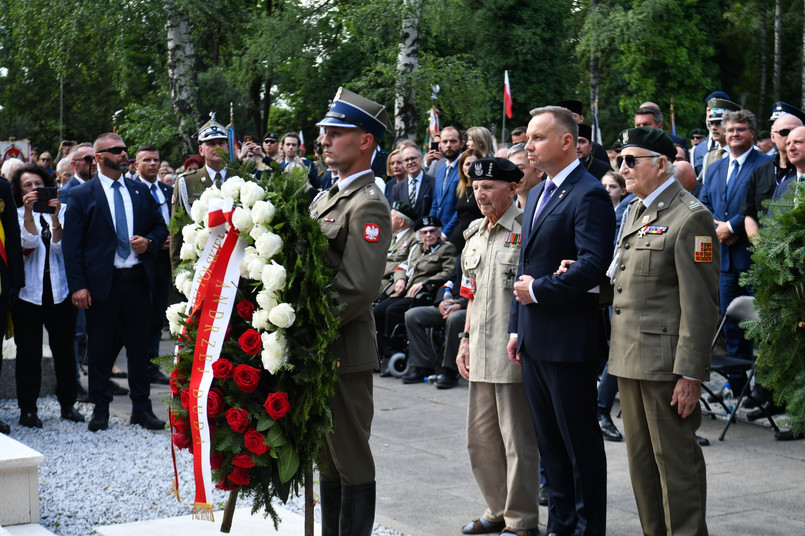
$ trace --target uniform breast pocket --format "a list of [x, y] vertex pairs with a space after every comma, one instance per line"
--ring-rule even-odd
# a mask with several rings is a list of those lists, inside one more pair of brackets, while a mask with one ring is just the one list
[[641, 358], [641, 367], [644, 373], [673, 372], [675, 351], [678, 340], [679, 332], [678, 322], [674, 321], [668, 317], [641, 315], [639, 319]]
[[322, 230], [329, 240], [330, 248], [339, 252], [343, 252], [344, 243], [342, 234], [343, 227], [341, 223], [336, 221], [328, 221], [320, 220]]
[[516, 277], [519, 259], [519, 249], [512, 248], [512, 250], [503, 252], [497, 255], [496, 260], [501, 277], [506, 289], [513, 289]]
[[638, 238], [634, 246], [635, 251], [634, 256], [634, 268], [637, 274], [645, 276], [661, 276], [666, 268], [665, 241], [665, 236], [659, 235], [656, 236], [648, 235], [642, 238]]

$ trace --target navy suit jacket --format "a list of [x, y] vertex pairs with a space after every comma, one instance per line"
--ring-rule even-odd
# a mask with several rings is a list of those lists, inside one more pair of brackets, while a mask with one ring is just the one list
[[[87, 288], [93, 300], [105, 301], [109, 296], [112, 286], [117, 239], [113, 220], [102, 184], [97, 177], [72, 189], [70, 193], [71, 202], [67, 206], [65, 217], [63, 247], [69, 289], [71, 293]], [[153, 241], [153, 248], [138, 256], [146, 272], [150, 288], [154, 288], [155, 265], [157, 254], [168, 235], [167, 227], [149, 190], [142, 182], [122, 178], [132, 200], [133, 216], [133, 233]]]
[[721, 245], [721, 272], [740, 271], [748, 270], [751, 264], [751, 254], [748, 249], [750, 244], [745, 232], [744, 222], [745, 216], [739, 213], [747, 194], [750, 177], [758, 166], [773, 158], [752, 148], [737, 176], [738, 183], [732, 189], [730, 198], [727, 200], [727, 176], [730, 158], [724, 158], [720, 159], [708, 167], [706, 180], [699, 196], [700, 202], [710, 210], [716, 220], [729, 221], [735, 234], [739, 237], [738, 242], [731, 246]]
[[[517, 278], [524, 274], [533, 276], [532, 289], [538, 303], [523, 305], [513, 299], [508, 332], [518, 333], [518, 351], [535, 360], [571, 362], [596, 361], [602, 359], [600, 325], [599, 294], [587, 292], [602, 283], [612, 258], [615, 224], [615, 218], [611, 200], [604, 186], [579, 164], [552, 195], [536, 221], [532, 222], [538, 201], [544, 189], [546, 180], [539, 184], [529, 192], [523, 218], [521, 250]], [[553, 275], [563, 259], [576, 260], [565, 274]]]
[[433, 204], [429, 215], [433, 217], [438, 217], [443, 225], [442, 232], [445, 236], [449, 237], [457, 221], [457, 196], [456, 192], [459, 179], [458, 166], [460, 165], [457, 158], [448, 177], [446, 188], [442, 188], [447, 169], [446, 165], [441, 167], [437, 172], [435, 179]]
[[71, 189], [82, 184], [73, 176], [65, 185], [60, 188], [59, 193], [59, 199], [61, 203], [66, 205], [69, 201], [69, 194]]
[[[427, 173], [422, 173], [422, 182], [419, 186], [414, 208], [418, 218], [430, 215], [431, 207], [432, 207], [435, 178]], [[408, 192], [408, 187], [409, 177], [393, 186], [391, 204], [395, 201], [399, 201], [403, 203], [409, 203]]]

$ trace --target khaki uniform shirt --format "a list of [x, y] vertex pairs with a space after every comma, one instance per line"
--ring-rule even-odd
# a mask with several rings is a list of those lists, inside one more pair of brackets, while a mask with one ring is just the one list
[[395, 270], [393, 277], [395, 283], [402, 278], [406, 280], [406, 286], [400, 296], [404, 296], [413, 285], [433, 280], [438, 281], [446, 281], [455, 265], [457, 254], [456, 247], [448, 241], [442, 241], [426, 252], [423, 245], [420, 241], [411, 249], [407, 261], [401, 265], [402, 269]]
[[412, 228], [409, 228], [399, 234], [399, 236], [393, 236], [387, 255], [385, 271], [381, 283], [381, 289], [382, 295], [389, 296], [393, 294], [394, 290], [394, 273], [400, 266], [406, 262], [413, 246], [419, 242], [417, 234]]
[[337, 192], [333, 189], [321, 193], [311, 204], [310, 213], [320, 224], [329, 241], [329, 246], [324, 257], [335, 276], [334, 289], [338, 294], [338, 303], [343, 306], [340, 312], [341, 323], [338, 337], [330, 347], [330, 351], [338, 361], [339, 373], [357, 372], [375, 369], [379, 364], [375, 333], [375, 323], [371, 305], [377, 297], [378, 289], [384, 269], [391, 233], [390, 209], [384, 194], [375, 184], [373, 172], [368, 171]]
[[617, 249], [618, 258], [615, 274], [609, 373], [621, 377], [639, 380], [671, 381], [681, 376], [709, 381], [710, 349], [719, 318], [719, 294], [720, 246], [715, 232], [713, 217], [702, 204], [675, 181], [655, 199], [642, 215], [638, 215], [637, 200], [631, 204]]
[[473, 221], [464, 233], [466, 242], [462, 255], [462, 296], [466, 293], [465, 288], [474, 287], [472, 305], [470, 311], [470, 381], [496, 383], [522, 383], [522, 369], [508, 359], [507, 346], [509, 339], [508, 326], [513, 292], [521, 246], [521, 234], [522, 212], [513, 202], [492, 229], [488, 230], [488, 220], [484, 218]]

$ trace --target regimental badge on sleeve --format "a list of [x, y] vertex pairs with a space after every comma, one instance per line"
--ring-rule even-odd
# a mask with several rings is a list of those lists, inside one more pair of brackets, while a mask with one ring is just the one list
[[713, 250], [712, 237], [708, 236], [695, 236], [695, 243], [694, 256], [695, 262], [712, 262], [713, 258]]
[[364, 229], [364, 239], [369, 242], [377, 242], [380, 237], [380, 229], [379, 225], [370, 222], [366, 222]]

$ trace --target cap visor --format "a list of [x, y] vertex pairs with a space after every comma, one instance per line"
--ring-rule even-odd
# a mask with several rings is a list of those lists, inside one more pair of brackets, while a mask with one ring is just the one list
[[358, 128], [357, 126], [351, 123], [345, 122], [332, 117], [326, 117], [316, 124], [316, 126], [325, 126], [349, 128]]

